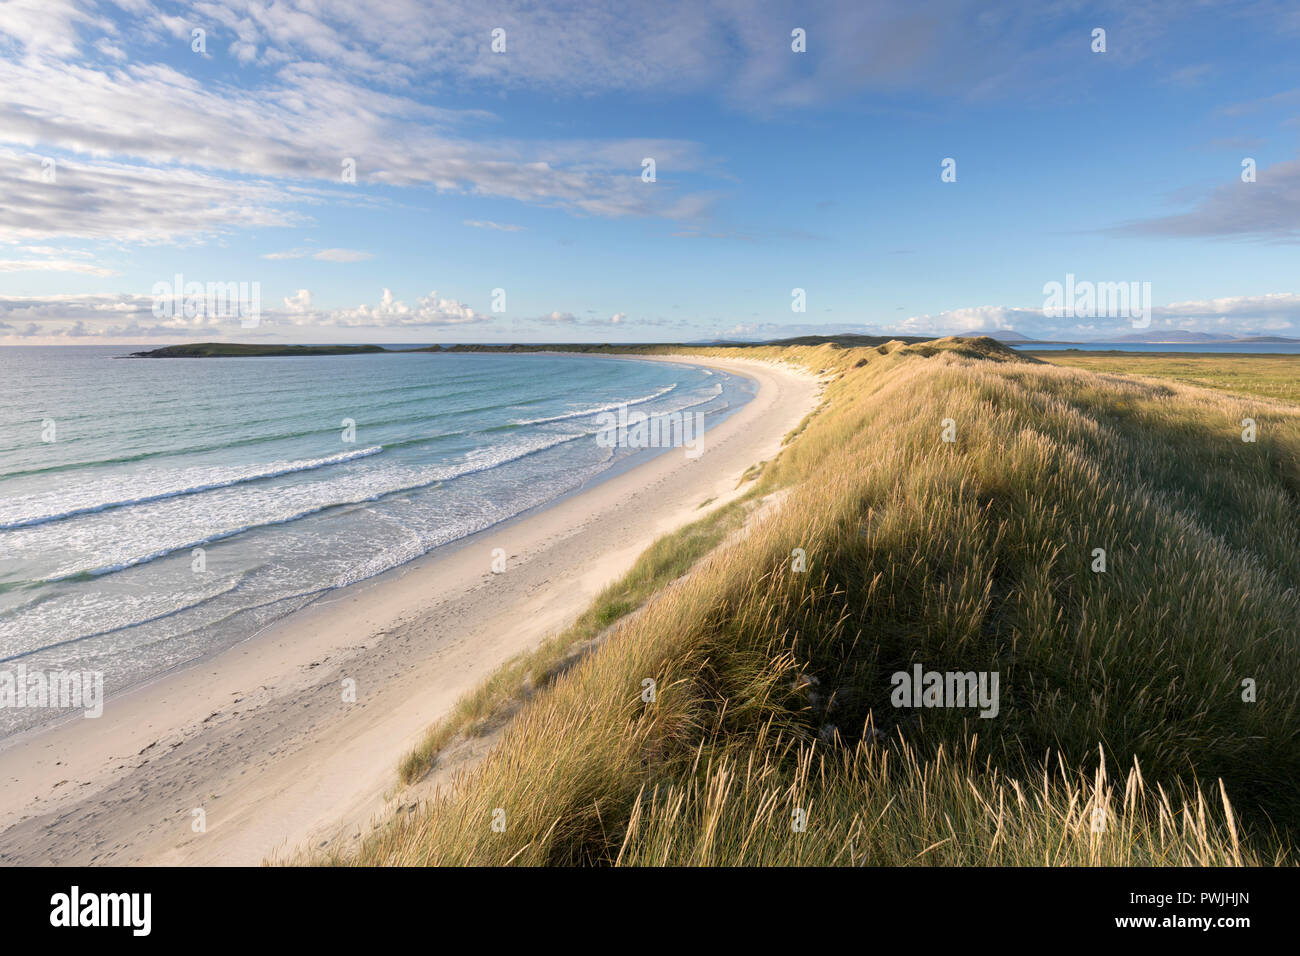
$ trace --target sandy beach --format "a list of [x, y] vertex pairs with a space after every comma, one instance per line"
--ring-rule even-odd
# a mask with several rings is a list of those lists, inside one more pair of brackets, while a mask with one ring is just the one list
[[[733, 499], [743, 470], [778, 453], [782, 438], [815, 406], [822, 386], [808, 373], [756, 361], [691, 358], [692, 362], [749, 376], [760, 386], [754, 399], [706, 435], [698, 458], [673, 449], [547, 507], [495, 527], [372, 579], [328, 594], [248, 641], [109, 700], [100, 719], [78, 719], [10, 739], [0, 749], [0, 863], [36, 865], [125, 864], [255, 865], [365, 829], [395, 793], [397, 762], [459, 698], [507, 660], [570, 624], [603, 586], [623, 575], [652, 540]], [[507, 554], [505, 573], [492, 574], [493, 552], [500, 547]], [[355, 703], [345, 699], [348, 686], [355, 686]]]

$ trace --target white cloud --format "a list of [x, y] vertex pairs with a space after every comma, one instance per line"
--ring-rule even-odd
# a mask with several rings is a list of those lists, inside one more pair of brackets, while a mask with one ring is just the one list
[[300, 289], [291, 297], [286, 297], [284, 301], [286, 309], [291, 313], [298, 314], [305, 314], [311, 310], [312, 302], [312, 295], [310, 291], [306, 289]]
[[0, 8], [0, 37], [7, 36], [21, 45], [29, 55], [46, 53], [61, 56], [74, 56], [78, 51], [78, 32], [85, 25], [94, 25], [103, 30], [111, 29], [111, 21], [93, 15], [75, 0], [7, 0]]
[[44, 296], [0, 296], [0, 318], [11, 321], [38, 321], [87, 319], [120, 321], [152, 316], [152, 296], [125, 293], [100, 293], [96, 294], [67, 294]]
[[[39, 296], [0, 296], [0, 321], [8, 330], [19, 328], [15, 323], [29, 323], [23, 331], [7, 331], [6, 337], [48, 336], [53, 337], [144, 338], [216, 335], [229, 335], [245, 339], [250, 335], [236, 316], [176, 315], [163, 319], [155, 318], [153, 296], [121, 293], [43, 295]], [[315, 307], [311, 291], [299, 288], [292, 296], [283, 297], [284, 309], [262, 311], [258, 334], [271, 334], [309, 327], [359, 329], [382, 329], [473, 325], [492, 322], [492, 315], [480, 313], [457, 300], [441, 297], [435, 290], [409, 306], [386, 288], [377, 304], [364, 304], [351, 308], [324, 309]]]
[[607, 331], [613, 326], [643, 328], [688, 328], [689, 324], [681, 320], [666, 320], [659, 318], [639, 318], [629, 326], [626, 313], [622, 312], [615, 313], [608, 318], [593, 317], [589, 318], [580, 318], [571, 312], [553, 311], [545, 314], [517, 319], [517, 323], [526, 326], [538, 328], [550, 328], [560, 326], [575, 328], [586, 328]]
[[1231, 237], [1292, 242], [1300, 242], [1300, 160], [1292, 160], [1258, 168], [1256, 182], [1246, 184], [1238, 179], [1219, 186], [1198, 200], [1185, 212], [1125, 224], [1112, 231], [1120, 234], [1133, 235], [1183, 237]]
[[[462, 88], [547, 90], [570, 96], [621, 91], [704, 92], [761, 111], [829, 101], [849, 91], [919, 89], [962, 97], [1066, 84], [1060, 51], [1079, 42], [1069, 3], [1035, 8], [952, 0], [804, 5], [787, 0], [667, 0], [643, 11], [609, 10], [578, 0], [505, 3], [488, 17], [477, 0], [425, 4], [267, 3], [262, 0], [195, 1], [162, 11], [146, 0], [118, 3], [132, 14], [119, 24], [78, 0], [11, 0], [0, 7], [0, 33], [16, 54], [0, 58], [0, 139], [22, 148], [94, 157], [100, 174], [84, 176], [73, 206], [50, 201], [38, 191], [0, 215], [0, 236], [70, 235], [152, 241], [301, 219], [290, 205], [319, 201], [323, 195], [278, 184], [288, 179], [341, 188], [341, 161], [356, 159], [359, 185], [419, 186], [508, 199], [602, 217], [653, 216], [689, 221], [705, 218], [717, 196], [683, 181], [684, 174], [720, 170], [695, 144], [677, 140], [537, 141], [482, 134], [495, 118], [484, 110], [449, 110], [424, 100]], [[1293, 232], [1296, 215], [1295, 175], [1280, 163], [1271, 195], [1262, 187], [1244, 203], [1209, 200], [1207, 210], [1131, 227], [1167, 235]], [[1110, 60], [1144, 56], [1186, 13], [1185, 4], [1159, 0], [1136, 10], [1117, 0], [1097, 8], [1123, 39]], [[222, 79], [186, 75], [184, 58], [161, 63], [164, 48], [187, 44], [192, 24], [208, 29], [209, 53], [243, 65], [240, 87]], [[790, 55], [784, 24], [797, 22], [808, 30], [809, 54]], [[655, 157], [662, 177], [654, 190], [639, 182], [640, 160]], [[489, 32], [494, 25], [507, 29], [507, 54], [492, 53]], [[205, 182], [186, 186], [177, 167], [204, 171]], [[164, 189], [209, 195], [163, 201]], [[0, 173], [0, 190], [32, 180]], [[489, 220], [465, 220], [476, 228], [516, 230]], [[105, 163], [103, 156], [162, 168]], [[1247, 5], [1268, 14], [1273, 7], [1261, 0]]]
[[[0, 28], [22, 54], [0, 59], [0, 127], [5, 141], [21, 146], [275, 179], [308, 179], [338, 185], [342, 159], [356, 158], [359, 183], [425, 186], [552, 206], [597, 216], [657, 216], [691, 221], [707, 214], [715, 196], [681, 186], [683, 173], [719, 168], [690, 142], [649, 139], [538, 142], [481, 135], [490, 113], [434, 107], [421, 99], [461, 87], [545, 89], [572, 96], [620, 90], [717, 93], [729, 101], [764, 110], [825, 100], [847, 91], [914, 86], [960, 95], [990, 87], [1017, 89], [1025, 68], [1055, 76], [1060, 45], [1075, 41], [1073, 19], [1062, 9], [1023, 11], [1008, 3], [988, 10], [961, 0], [937, 0], [919, 11], [912, 2], [831, 4], [813, 8], [786, 1], [668, 0], [642, 12], [606, 9], [577, 0], [549, 4], [507, 3], [487, 18], [477, 0], [453, 0], [438, 4], [267, 4], [260, 0], [196, 1], [165, 12], [142, 0], [125, 3], [133, 15], [119, 25], [72, 0], [9, 0], [0, 16]], [[244, 87], [184, 74], [184, 59], [160, 63], [161, 47], [186, 43], [193, 23], [208, 29], [209, 52], [255, 68], [241, 71]], [[199, 232], [227, 225], [260, 225], [249, 203], [201, 222]], [[788, 36], [771, 25], [796, 22], [808, 29], [809, 56], [788, 54]], [[1148, 39], [1157, 31], [1115, 2], [1112, 21]], [[655, 190], [642, 188], [639, 161], [654, 156], [663, 175]], [[494, 25], [507, 29], [507, 54], [492, 53], [489, 32]], [[108, 233], [111, 227], [91, 228], [91, 210], [69, 234]], [[93, 208], [102, 211], [112, 193], [104, 183]], [[174, 217], [153, 238], [176, 237]], [[83, 54], [93, 47], [106, 62], [96, 66]], [[1177, 5], [1161, 4], [1164, 17], [1173, 18]], [[468, 220], [480, 228], [499, 228], [489, 220]]]
[[284, 260], [308, 258], [323, 261], [342, 263], [365, 261], [374, 258], [372, 253], [362, 251], [339, 248], [333, 248], [317, 250], [300, 248], [281, 252], [264, 254], [262, 258], [269, 260]]
[[49, 259], [51, 260], [0, 260], [0, 272], [13, 272], [42, 271], [83, 273], [100, 277], [106, 277], [118, 274], [114, 270], [79, 261]]
[[[793, 0], [660, 0], [652, 6], [625, 8], [594, 4], [587, 0], [506, 0], [486, 10], [479, 0], [366, 4], [327, 2], [266, 4], [265, 0], [191, 0], [171, 16], [142, 4], [132, 39], [169, 34], [187, 40], [191, 21], [208, 28], [209, 49], [268, 70], [296, 61], [320, 64], [347, 80], [393, 88], [438, 91], [521, 89], [576, 96], [610, 91], [704, 92], [753, 109], [806, 105], [851, 91], [917, 89], [965, 97], [1046, 87], [1068, 89], [1072, 79], [1097, 67], [1087, 59], [1068, 56], [1079, 45], [1078, 2], [1026, 5], [1011, 2], [977, 3], [970, 0], [881, 0], [868, 4], [846, 0], [809, 5]], [[1202, 11], [1182, 0], [1097, 0], [1089, 5], [1090, 15], [1107, 26], [1113, 39], [1109, 60], [1117, 65], [1153, 60], [1178, 39], [1177, 25]], [[1239, 19], [1278, 31], [1277, 0], [1241, 0]], [[61, 38], [55, 47], [66, 54], [74, 7], [63, 0], [58, 14], [37, 25]], [[789, 30], [794, 24], [807, 29], [808, 55], [791, 56]], [[491, 29], [506, 30], [506, 52], [492, 52]], [[22, 0], [33, 9], [42, 0]]]
[[[275, 225], [299, 216], [266, 206], [314, 202], [356, 192], [341, 177], [344, 160], [355, 160], [357, 185], [420, 186], [563, 208], [589, 215], [693, 217], [708, 207], [712, 197], [689, 193], [666, 181], [649, 190], [639, 180], [641, 154], [671, 157], [678, 177], [705, 163], [692, 144], [675, 141], [582, 142], [526, 141], [453, 132], [459, 127], [478, 127], [493, 117], [479, 110], [454, 111], [364, 86], [316, 62], [280, 62], [262, 85], [247, 89], [194, 78], [169, 65], [139, 59], [98, 67], [43, 51], [20, 58], [0, 58], [0, 140], [29, 152], [8, 151], [0, 189], [38, 181], [44, 155], [60, 157], [56, 185], [63, 187], [80, 172], [74, 207], [59, 203], [53, 190], [30, 190], [20, 207], [0, 215], [0, 240], [8, 236], [115, 236], [122, 220], [134, 223], [124, 239], [174, 239], [185, 222], [192, 233], [205, 234], [223, 227]], [[158, 191], [165, 186], [197, 194], [197, 198], [178, 197], [175, 212], [121, 191], [122, 183]], [[285, 180], [310, 180], [312, 189], [286, 185]], [[61, 156], [96, 156], [78, 164]], [[405, 49], [391, 43], [389, 53]]]
[[373, 258], [373, 254], [369, 252], [339, 248], [327, 248], [315, 253], [312, 258], [321, 261], [340, 263], [345, 263], [365, 261]]
[[954, 309], [931, 315], [912, 316], [893, 326], [901, 334], [943, 334], [967, 332], [974, 333], [1007, 330], [1020, 330], [1045, 322], [1041, 307], [1037, 309], [996, 306], [981, 306]]
[[77, 258], [93, 258], [93, 254], [85, 250], [37, 245], [24, 245], [19, 247], [20, 251], [50, 257]]
[[1043, 315], [1042, 308], [987, 306], [955, 309], [931, 315], [918, 315], [888, 326], [891, 331], [906, 335], [976, 334], [1000, 331], [1015, 331], [1032, 338], [1055, 337], [1101, 339], [1143, 331], [1152, 332], [1182, 330], [1234, 336], [1268, 334], [1300, 336], [1300, 294], [1277, 293], [1268, 295], [1230, 297], [1152, 305], [1149, 328], [1135, 328], [1127, 318], [1099, 318], [1085, 321], [1052, 319]]
[[[437, 327], [489, 322], [491, 317], [455, 300], [441, 297], [434, 291], [419, 298], [413, 306], [396, 299], [390, 289], [385, 288], [378, 305], [363, 304], [355, 308], [324, 311], [305, 310], [292, 316], [289, 321], [296, 325], [324, 325], [350, 327], [369, 327], [388, 328], [418, 326]], [[300, 290], [296, 298], [310, 305], [311, 298], [308, 290]]]
[[1153, 321], [1163, 321], [1170, 327], [1207, 331], [1232, 332], [1237, 328], [1246, 328], [1261, 332], [1300, 333], [1300, 294], [1278, 293], [1255, 296], [1242, 296], [1172, 303], [1153, 309]]
[[476, 228], [493, 230], [507, 232], [515, 232], [522, 231], [524, 227], [516, 225], [500, 224], [492, 221], [476, 220], [464, 220], [463, 225], [470, 226]]
[[0, 147], [0, 193], [6, 198], [0, 205], [0, 242], [58, 237], [145, 242], [174, 240], [180, 237], [211, 235], [236, 227], [296, 225], [303, 221], [299, 213], [278, 208], [303, 198], [269, 182], [228, 179], [187, 169], [146, 167], [112, 162], [87, 162], [59, 159], [53, 183], [42, 181], [42, 156], [32, 153], [21, 153]]

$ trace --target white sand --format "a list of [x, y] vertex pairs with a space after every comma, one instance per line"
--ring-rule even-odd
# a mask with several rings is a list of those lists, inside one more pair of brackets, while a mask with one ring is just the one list
[[[8, 741], [0, 751], [0, 862], [8, 864], [256, 864], [367, 826], [397, 787], [396, 765], [437, 719], [502, 663], [570, 624], [604, 586], [622, 575], [653, 540], [735, 497], [743, 470], [778, 453], [782, 439], [815, 406], [821, 388], [815, 376], [753, 360], [689, 360], [753, 377], [759, 384], [758, 396], [706, 436], [698, 459], [677, 448], [535, 513], [513, 520], [373, 579], [335, 592], [240, 645], [108, 701], [101, 719], [77, 719]], [[492, 552], [499, 547], [509, 555], [506, 573], [491, 574]], [[343, 680], [355, 680], [357, 703], [343, 702]], [[196, 833], [194, 811], [202, 809], [207, 829]]]

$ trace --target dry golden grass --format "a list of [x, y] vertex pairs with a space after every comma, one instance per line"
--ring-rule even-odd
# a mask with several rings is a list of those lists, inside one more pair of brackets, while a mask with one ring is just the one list
[[[695, 560], [691, 574], [615, 626], [602, 642], [527, 701], [488, 756], [418, 812], [397, 818], [339, 862], [361, 864], [1078, 864], [1263, 864], [1289, 861], [1300, 805], [1300, 411], [1291, 405], [1036, 363], [982, 338], [848, 350], [829, 346], [742, 350], [745, 357], [790, 361], [835, 375], [825, 403], [755, 481], [755, 494], [789, 488], [785, 502], [750, 533]], [[892, 707], [890, 675], [919, 663], [933, 671], [998, 671], [1001, 711], [991, 720], [959, 707], [916, 710]], [[1258, 441], [1242, 442], [1243, 418], [1258, 422]], [[1092, 571], [1095, 548], [1106, 550], [1106, 572]], [[793, 550], [806, 553], [807, 571], [794, 569]], [[1255, 701], [1243, 700], [1244, 680], [1255, 681]], [[945, 419], [957, 440], [942, 440]]]
[[1069, 350], [1034, 353], [1041, 359], [1056, 364], [1098, 371], [1172, 379], [1193, 385], [1292, 402], [1300, 402], [1300, 354], [1231, 354], [1095, 352]]

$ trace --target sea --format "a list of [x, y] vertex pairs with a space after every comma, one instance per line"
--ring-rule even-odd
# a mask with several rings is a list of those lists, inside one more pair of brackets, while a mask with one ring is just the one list
[[[580, 490], [665, 449], [638, 449], [599, 440], [603, 415], [622, 406], [650, 417], [700, 413], [710, 429], [754, 396], [753, 380], [716, 370], [641, 360], [565, 354], [413, 353], [279, 358], [127, 359], [128, 347], [0, 347], [0, 671], [103, 673], [105, 693], [112, 693], [239, 642], [333, 590], [362, 581]], [[51, 709], [0, 706], [0, 738], [60, 714]]]

